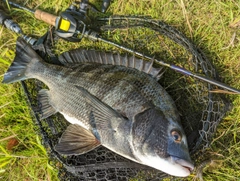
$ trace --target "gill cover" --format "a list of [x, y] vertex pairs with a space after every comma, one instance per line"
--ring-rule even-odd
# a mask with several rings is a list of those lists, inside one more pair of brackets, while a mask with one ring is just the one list
[[164, 158], [168, 156], [167, 152], [168, 148], [168, 133], [167, 135], [168, 122], [161, 111], [155, 108], [149, 108], [135, 116], [134, 121], [132, 128], [132, 138], [133, 148], [138, 154], [139, 155], [153, 155], [157, 154], [161, 157]]

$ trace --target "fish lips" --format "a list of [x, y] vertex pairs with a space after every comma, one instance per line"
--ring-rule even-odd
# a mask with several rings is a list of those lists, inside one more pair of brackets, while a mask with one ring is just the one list
[[185, 170], [187, 175], [189, 175], [191, 171], [192, 172], [194, 169], [194, 165], [189, 161], [173, 156], [170, 156], [173, 161], [184, 168], [182, 169]]

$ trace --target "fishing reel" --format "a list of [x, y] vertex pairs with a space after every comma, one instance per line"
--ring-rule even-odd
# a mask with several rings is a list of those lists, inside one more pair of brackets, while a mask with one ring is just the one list
[[[88, 16], [88, 12], [90, 9], [96, 12], [101, 12], [90, 3], [86, 0], [83, 0], [79, 3], [75, 3], [77, 2], [72, 3], [66, 10], [67, 11], [62, 12], [60, 15], [56, 20], [55, 31], [56, 35], [68, 41], [75, 42], [79, 42], [85, 36], [83, 35], [92, 34], [93, 30], [91, 18]], [[102, 8], [102, 12], [106, 11], [110, 3], [110, 0], [104, 1], [103, 2]], [[97, 34], [96, 31], [95, 34]]]

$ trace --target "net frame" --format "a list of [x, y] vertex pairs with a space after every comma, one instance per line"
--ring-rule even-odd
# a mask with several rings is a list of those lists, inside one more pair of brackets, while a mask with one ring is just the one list
[[[59, 170], [59, 180], [128, 180], [135, 177], [151, 180], [158, 180], [169, 176], [169, 175], [146, 166], [141, 165], [128, 160], [118, 155], [103, 147], [100, 147], [90, 152], [83, 155], [66, 157], [59, 154], [54, 150], [54, 146], [58, 141], [62, 133], [69, 124], [59, 113], [44, 120], [40, 121], [38, 114], [39, 106], [37, 100], [37, 92], [45, 86], [40, 82], [36, 80], [29, 80], [22, 82], [23, 88], [30, 106], [33, 114], [33, 120], [36, 125], [36, 131], [42, 136], [42, 144], [47, 148], [51, 164]], [[169, 88], [169, 80], [163, 77], [161, 80], [163, 87], [165, 87], [173, 98], [180, 112], [182, 120], [188, 120], [182, 123], [188, 139], [190, 152], [192, 158], [196, 161], [201, 153], [210, 146], [212, 139], [218, 125], [229, 108], [230, 103], [224, 96], [210, 92], [215, 88], [213, 85], [185, 76], [180, 75], [172, 70], [166, 70], [165, 75], [170, 77], [174, 75], [175, 81], [183, 87], [189, 84], [195, 85], [187, 89], [189, 93], [183, 98], [178, 99], [178, 96], [182, 94], [186, 89], [180, 89], [181, 91], [176, 94], [176, 90], [179, 90], [179, 86]], [[149, 29], [153, 33], [153, 37], [163, 36], [178, 44], [186, 50], [190, 55], [190, 64], [180, 63], [174, 58], [169, 60], [195, 72], [204, 74], [210, 78], [219, 79], [214, 67], [199, 48], [198, 48], [184, 35], [176, 29], [162, 21], [153, 20], [145, 17], [122, 17], [117, 16], [99, 20], [100, 27], [103, 32], [102, 36], [114, 41], [114, 36], [111, 36], [115, 30], [140, 28]], [[135, 47], [136, 41], [131, 43], [127, 42], [121, 42], [122, 46], [127, 46], [145, 53], [149, 53], [149, 49]], [[194, 105], [190, 111], [185, 112], [185, 106], [186, 102], [182, 102], [183, 99], [194, 100], [190, 105]], [[188, 116], [189, 112], [196, 110], [196, 115]], [[197, 125], [194, 121], [189, 125], [190, 119], [197, 119]], [[111, 35], [109, 37], [109, 31], [111, 31]], [[154, 50], [152, 54], [157, 54]], [[137, 41], [141, 41], [140, 37]], [[150, 33], [145, 37], [150, 36]], [[187, 96], [193, 96], [190, 98]]]

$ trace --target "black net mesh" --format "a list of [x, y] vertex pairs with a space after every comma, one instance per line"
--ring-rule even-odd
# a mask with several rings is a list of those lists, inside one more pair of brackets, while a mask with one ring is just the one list
[[[99, 147], [92, 151], [83, 155], [75, 156], [63, 156], [54, 151], [54, 146], [69, 123], [68, 124], [59, 113], [44, 120], [39, 121], [37, 113], [38, 107], [37, 92], [45, 86], [41, 82], [34, 80], [29, 80], [22, 83], [35, 116], [35, 122], [37, 125], [37, 131], [41, 134], [43, 143], [47, 149], [50, 156], [51, 163], [59, 170], [59, 180], [128, 180], [132, 178], [136, 178], [146, 180], [158, 180], [169, 175], [145, 166], [130, 161], [114, 153], [103, 147]], [[110, 19], [106, 18], [98, 22], [101, 26], [103, 32], [102, 37], [109, 40], [130, 48], [149, 56], [153, 56], [159, 60], [163, 60], [168, 63], [175, 64], [193, 72], [202, 74], [216, 79], [217, 75], [213, 66], [195, 45], [190, 42], [185, 36], [174, 28], [168, 25], [163, 22], [151, 20], [146, 18], [132, 17], [114, 17]], [[220, 95], [210, 92], [217, 87], [188, 76], [186, 76], [167, 68], [159, 82], [173, 98], [180, 113], [183, 127], [188, 138], [190, 152], [192, 157], [195, 162], [198, 158], [198, 153], [203, 152], [210, 144], [217, 126], [228, 109], [228, 104], [225, 98]], [[91, 47], [100, 49], [102, 42], [95, 42]], [[116, 51], [116, 48], [110, 46], [109, 50]]]

